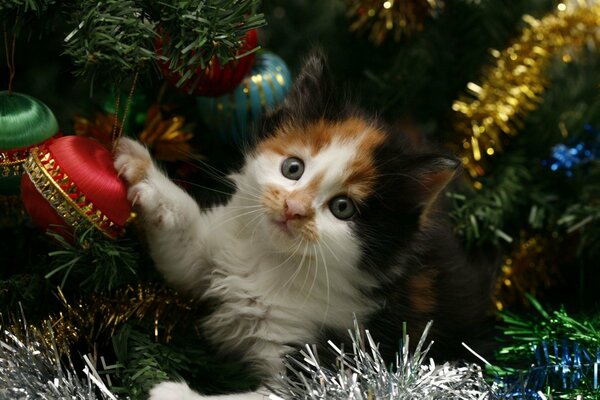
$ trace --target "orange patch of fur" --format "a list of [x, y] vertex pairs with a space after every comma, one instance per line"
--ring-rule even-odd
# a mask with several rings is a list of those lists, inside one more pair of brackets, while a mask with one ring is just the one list
[[127, 165], [131, 172], [129, 176], [128, 182], [131, 186], [138, 183], [145, 178], [151, 166], [152, 161], [149, 159], [143, 159], [139, 158], [132, 161], [130, 161], [130, 165]]
[[311, 183], [311, 185], [307, 188], [289, 193], [274, 186], [268, 186], [264, 192], [262, 204], [273, 219], [278, 220], [281, 218], [284, 212], [285, 202], [286, 199], [294, 199], [304, 203], [307, 207], [308, 212], [306, 216], [290, 222], [293, 229], [299, 231], [308, 241], [317, 241], [319, 237], [315, 221], [315, 211], [312, 206], [312, 202], [316, 193], [318, 187], [318, 183]]
[[376, 177], [376, 171], [374, 163], [373, 154], [376, 148], [384, 141], [384, 137], [382, 133], [372, 128], [368, 127], [364, 132], [360, 142], [356, 156], [349, 168], [349, 174], [344, 183], [344, 185], [350, 188], [350, 193], [354, 199], [359, 200], [366, 198], [370, 194], [373, 189], [374, 182]]
[[437, 303], [435, 298], [434, 281], [437, 275], [436, 271], [430, 270], [422, 273], [412, 278], [408, 287], [408, 296], [414, 310], [420, 313], [429, 313], [433, 312]]
[[[348, 194], [357, 201], [366, 198], [371, 192], [376, 174], [373, 157], [374, 150], [383, 142], [385, 137], [378, 129], [362, 119], [354, 117], [344, 121], [332, 122], [322, 120], [304, 127], [300, 127], [289, 124], [279, 128], [275, 135], [262, 142], [257, 148], [258, 152], [268, 151], [283, 155], [289, 155], [289, 149], [296, 147], [309, 148], [313, 155], [329, 145], [336, 139], [343, 141], [358, 141], [356, 157], [348, 167], [348, 174], [343, 185], [348, 188]], [[317, 188], [319, 182], [311, 182]]]

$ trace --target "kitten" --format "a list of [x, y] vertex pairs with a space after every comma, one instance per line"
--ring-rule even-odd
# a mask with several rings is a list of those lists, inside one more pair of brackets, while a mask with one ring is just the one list
[[[460, 345], [461, 340], [471, 344], [481, 332], [490, 303], [491, 276], [483, 266], [467, 261], [441, 206], [441, 193], [459, 169], [459, 162], [450, 156], [416, 151], [409, 140], [339, 98], [330, 81], [325, 58], [317, 50], [307, 60], [284, 104], [258, 124], [257, 145], [247, 154], [243, 168], [231, 176], [237, 190], [225, 205], [204, 210], [154, 165], [147, 150], [134, 140], [122, 139], [117, 146], [115, 166], [129, 186], [129, 198], [137, 207], [155, 265], [171, 285], [196, 297], [212, 301], [216, 305], [204, 322], [204, 331], [221, 353], [235, 356], [253, 366], [267, 384], [284, 371], [282, 358], [306, 343], [345, 341], [347, 329], [353, 326], [353, 315], [371, 331], [385, 357], [392, 358], [397, 350], [403, 321], [407, 321], [409, 332], [417, 340], [427, 321], [434, 319], [434, 356], [445, 359], [466, 357], [467, 353]], [[150, 393], [151, 400], [202, 399], [184, 383], [167, 382], [157, 385]], [[264, 398], [262, 392], [219, 397], [245, 399]]]

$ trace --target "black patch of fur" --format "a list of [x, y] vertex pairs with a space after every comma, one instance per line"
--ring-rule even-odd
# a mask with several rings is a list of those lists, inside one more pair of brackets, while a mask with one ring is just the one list
[[[399, 348], [403, 322], [406, 322], [412, 345], [416, 345], [427, 322], [435, 321], [429, 338], [435, 341], [431, 354], [438, 361], [470, 358], [470, 354], [460, 343], [465, 342], [485, 355], [490, 327], [491, 295], [495, 270], [493, 263], [467, 256], [459, 241], [454, 235], [443, 202], [443, 192], [431, 205], [427, 202], [436, 195], [428, 183], [428, 176], [445, 171], [451, 176], [460, 162], [451, 156], [416, 148], [408, 137], [363, 112], [348, 101], [348, 97], [335, 89], [328, 70], [325, 55], [317, 49], [308, 58], [283, 106], [266, 116], [258, 126], [258, 139], [271, 135], [280, 124], [291, 121], [299, 127], [318, 120], [339, 121], [357, 115], [379, 125], [388, 138], [375, 152], [377, 181], [373, 193], [359, 208], [359, 212], [352, 222], [354, 229], [362, 244], [361, 268], [372, 274], [379, 284], [377, 289], [367, 294], [378, 301], [380, 308], [363, 323], [380, 343], [380, 351], [391, 362]], [[417, 311], [410, 296], [412, 282], [419, 276], [432, 276], [433, 307], [427, 312]], [[340, 342], [348, 342], [347, 332], [324, 331], [323, 338]], [[427, 223], [422, 223], [422, 215], [428, 205]]]
[[270, 111], [253, 126], [254, 138], [259, 141], [273, 134], [283, 122], [293, 121], [300, 127], [322, 119], [333, 121], [341, 121], [361, 112], [352, 104], [348, 91], [335, 85], [330, 72], [326, 56], [320, 48], [314, 48], [306, 59], [293, 84], [283, 104], [279, 107]]

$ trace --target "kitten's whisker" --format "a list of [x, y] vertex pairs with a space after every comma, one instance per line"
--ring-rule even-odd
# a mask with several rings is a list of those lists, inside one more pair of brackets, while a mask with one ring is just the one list
[[[341, 261], [339, 257], [337, 255], [327, 243], [325, 240], [321, 240], [323, 241], [319, 241], [324, 245], [325, 245], [337, 262]], [[324, 239], [328, 236], [325, 234], [321, 234], [323, 235], [323, 239]]]
[[322, 259], [323, 259], [325, 275], [326, 279], [326, 292], [327, 300], [326, 307], [321, 327], [321, 329], [323, 328], [326, 322], [330, 305], [330, 284], [326, 259], [321, 245], [318, 246]]
[[[252, 244], [254, 241], [255, 234], [257, 231], [259, 226], [262, 221], [262, 220], [256, 223], [254, 228], [251, 234], [250, 241]], [[262, 216], [260, 217], [265, 218], [265, 214], [264, 213], [259, 215]]]
[[[301, 308], [303, 308], [306, 304], [311, 296], [313, 290], [317, 280], [319, 268], [318, 258], [319, 257], [315, 256], [315, 268], [312, 270], [314, 274], [313, 275], [313, 281]], [[317, 256], [316, 247], [313, 243], [313, 250], [315, 254]], [[310, 267], [309, 269], [309, 273], [311, 271]], [[311, 264], [312, 266], [312, 261]]]
[[[299, 291], [302, 292], [305, 286], [308, 279], [308, 277], [310, 273], [312, 264], [312, 260], [311, 259], [307, 273], [305, 274], [305, 278], [301, 287]], [[308, 246], [309, 244], [308, 241], [305, 247], [305, 253], [308, 249]]]
[[188, 156], [192, 156], [191, 153], [186, 153], [188, 152], [181, 151], [181, 153], [185, 154], [189, 157], [186, 162], [191, 165], [200, 168], [206, 172], [211, 174], [216, 177], [223, 178], [227, 179], [227, 174], [223, 171], [222, 171], [211, 165], [205, 161], [196, 157], [190, 157]]
[[271, 272], [279, 268], [289, 261], [292, 257], [293, 258], [296, 253], [302, 244], [303, 242], [303, 240], [299, 242], [298, 245], [292, 254], [288, 256], [285, 260], [276, 266], [267, 270], [267, 272]]
[[238, 214], [234, 216], [223, 221], [221, 221], [216, 225], [211, 228], [213, 229], [219, 227], [226, 223], [242, 217], [248, 215], [262, 211], [261, 209], [258, 209], [250, 211], [244, 213]]
[[244, 231], [248, 226], [261, 217], [262, 217], [262, 214], [257, 214], [259, 215], [255, 216], [239, 230], [240, 233], [244, 232]]
[[235, 210], [243, 209], [247, 209], [262, 208], [263, 206], [259, 204], [257, 205], [239, 206], [232, 206], [228, 205], [227, 208], [230, 209], [237, 209]]
[[[291, 285], [298, 275], [302, 268], [302, 263], [301, 261], [300, 265], [295, 268], [294, 272], [286, 282], [280, 287], [280, 291], [287, 287], [288, 283], [289, 284]], [[304, 255], [307, 254], [305, 252], [302, 258], [303, 259], [304, 259]], [[302, 243], [304, 242], [303, 238], [300, 243]]]
[[210, 191], [228, 196], [232, 196], [235, 194], [241, 198], [251, 201], [256, 200], [256, 198], [247, 198], [243, 196], [238, 193], [231, 193], [223, 191], [213, 188], [195, 183], [190, 181], [178, 179], [174, 179], [175, 182], [179, 182], [188, 184], [192, 186]]

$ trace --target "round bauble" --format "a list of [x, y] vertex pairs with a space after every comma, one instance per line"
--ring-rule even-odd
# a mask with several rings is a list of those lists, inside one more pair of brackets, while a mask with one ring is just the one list
[[113, 158], [110, 151], [97, 142], [89, 138], [77, 136], [66, 136], [61, 138], [51, 140], [31, 151], [24, 165], [27, 174], [23, 176], [21, 188], [25, 208], [34, 221], [44, 229], [52, 229], [61, 234], [83, 225], [91, 225], [107, 236], [113, 238], [121, 234], [131, 212], [131, 206], [127, 198], [127, 189], [125, 184], [119, 177], [113, 166]]
[[[168, 82], [182, 91], [188, 94], [193, 94], [201, 96], [219, 96], [232, 90], [241, 82], [244, 77], [251, 69], [255, 59], [254, 53], [246, 54], [256, 48], [258, 44], [258, 37], [256, 29], [252, 29], [247, 32], [242, 45], [235, 54], [239, 59], [230, 61], [223, 66], [216, 57], [211, 59], [208, 63], [205, 68], [198, 67], [192, 74], [193, 74], [184, 84], [178, 85], [183, 75], [172, 70], [172, 66], [167, 62], [159, 63], [160, 69], [162, 74]], [[157, 44], [159, 54], [161, 53], [162, 41]], [[165, 38], [163, 42], [168, 43], [168, 38]], [[190, 52], [190, 57], [194, 55], [194, 52]]]
[[27, 157], [31, 148], [45, 141], [58, 133], [58, 123], [52, 111], [40, 101], [28, 95], [13, 92], [1, 91], [0, 96], [0, 195], [18, 194], [19, 182], [23, 173], [23, 164]]
[[256, 120], [268, 110], [276, 107], [282, 103], [290, 88], [292, 83], [291, 75], [284, 61], [278, 56], [273, 53], [265, 51], [257, 55], [257, 60], [250, 73], [233, 92], [217, 98], [199, 97], [197, 103], [200, 113], [207, 126], [215, 131], [228, 141], [239, 144], [244, 143], [251, 123]]

